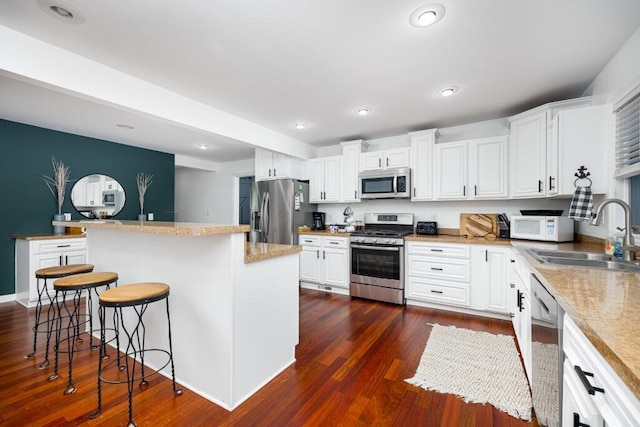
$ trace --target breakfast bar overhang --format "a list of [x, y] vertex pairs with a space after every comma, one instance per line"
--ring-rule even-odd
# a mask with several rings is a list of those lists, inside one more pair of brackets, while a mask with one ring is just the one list
[[[113, 271], [119, 274], [119, 284], [139, 282], [163, 282], [170, 285], [170, 302], [173, 349], [177, 382], [228, 410], [232, 410], [294, 362], [299, 328], [298, 295], [298, 246], [246, 243], [249, 226], [162, 222], [118, 221], [54, 221], [54, 225], [86, 228], [88, 261], [95, 265], [95, 271]], [[167, 348], [166, 312], [162, 308], [150, 305], [145, 315], [150, 326], [146, 332], [147, 347]], [[166, 363], [161, 355], [145, 357], [145, 364], [153, 368], [161, 367]], [[169, 368], [164, 368], [161, 373], [170, 376]]]

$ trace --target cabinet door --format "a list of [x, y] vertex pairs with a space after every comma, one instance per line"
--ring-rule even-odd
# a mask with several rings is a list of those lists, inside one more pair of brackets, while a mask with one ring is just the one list
[[329, 158], [324, 158], [324, 202], [338, 202], [340, 199], [340, 157], [333, 157]]
[[591, 401], [588, 394], [581, 383], [571, 363], [565, 359], [563, 372], [562, 405], [562, 426], [573, 426], [588, 425], [592, 427], [603, 427], [603, 421], [598, 411]]
[[360, 149], [358, 146], [354, 145], [345, 146], [343, 146], [342, 164], [341, 173], [342, 179], [341, 186], [342, 184], [341, 199], [344, 202], [360, 202], [359, 185], [359, 179], [358, 175], [359, 171]]
[[311, 203], [317, 203], [323, 201], [324, 191], [324, 159], [315, 159], [309, 160], [309, 197]]
[[[44, 268], [53, 267], [62, 265], [61, 260], [63, 263], [62, 253], [47, 253], [32, 256], [33, 268], [32, 270], [33, 286], [30, 286], [29, 293], [29, 301], [35, 301], [38, 299], [37, 284], [37, 279], [35, 279], [35, 271]], [[50, 295], [52, 298], [55, 293], [53, 289], [53, 280], [47, 280], [47, 290], [42, 295]], [[44, 279], [39, 282], [42, 286], [44, 283]]]
[[412, 179], [412, 201], [424, 201], [433, 199], [433, 153], [435, 142], [435, 134], [429, 134], [412, 137], [411, 167]]
[[300, 280], [316, 283], [322, 283], [321, 272], [321, 247], [303, 246], [302, 250], [300, 253]]
[[469, 190], [473, 199], [500, 199], [508, 197], [508, 187], [507, 183], [508, 169], [508, 146], [506, 137], [500, 137], [498, 138], [491, 138], [469, 141], [469, 181], [472, 186]]
[[273, 177], [278, 178], [286, 178], [291, 177], [292, 173], [292, 161], [291, 157], [283, 154], [277, 153], [273, 153], [272, 159], [273, 165]]
[[361, 165], [363, 171], [372, 170], [379, 170], [383, 168], [383, 152], [370, 152], [366, 153], [361, 153]]
[[80, 264], [85, 264], [86, 262], [86, 251], [77, 251], [75, 252], [65, 252], [63, 255], [63, 261], [65, 265]]
[[544, 187], [546, 168], [546, 159], [547, 121], [546, 110], [512, 120], [510, 124], [510, 159], [509, 163], [511, 198], [541, 197], [545, 195]]
[[410, 166], [410, 148], [398, 148], [400, 149], [388, 150], [386, 151], [383, 168], [402, 168]]
[[348, 275], [349, 277], [348, 250], [328, 247], [325, 246], [322, 250], [322, 255], [324, 264], [323, 271], [324, 284], [337, 287], [348, 288], [349, 284]]
[[508, 313], [510, 310], [508, 299], [510, 292], [508, 273], [510, 255], [512, 250], [506, 248], [490, 247], [484, 248], [485, 264], [485, 269], [483, 277], [487, 298], [487, 302], [485, 310], [502, 313]]
[[255, 149], [255, 174], [256, 180], [272, 179], [272, 164], [273, 166], [272, 152], [267, 150], [259, 149]]
[[439, 200], [459, 200], [467, 198], [467, 142], [460, 142], [456, 143], [435, 144], [435, 169], [436, 173], [435, 188], [435, 198]]

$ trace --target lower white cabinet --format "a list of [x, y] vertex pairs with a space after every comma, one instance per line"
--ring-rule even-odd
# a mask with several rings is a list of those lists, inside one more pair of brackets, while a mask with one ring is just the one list
[[[77, 264], [85, 264], [87, 259], [86, 240], [83, 236], [78, 238], [35, 240], [16, 239], [15, 247], [16, 257], [15, 283], [17, 301], [27, 307], [35, 306], [38, 298], [37, 283], [35, 276], [35, 271], [42, 268], [64, 265]], [[48, 281], [47, 285], [50, 295], [53, 295], [53, 281]], [[43, 303], [48, 303], [48, 300], [43, 300]]]
[[336, 237], [305, 235], [299, 235], [299, 243], [302, 247], [302, 251], [300, 255], [300, 281], [302, 285], [316, 289], [333, 290], [332, 288], [339, 288], [345, 290], [348, 294], [350, 265], [349, 264], [349, 239], [346, 237]]
[[[629, 389], [580, 330], [569, 316], [565, 314], [564, 321], [563, 349], [565, 356], [565, 360], [563, 372], [563, 406], [562, 411], [563, 425], [569, 425], [614, 426], [618, 427], [637, 426], [640, 419], [640, 401]], [[581, 425], [573, 421], [578, 419]]]
[[508, 298], [510, 293], [509, 280], [509, 266], [512, 255], [512, 248], [505, 246], [489, 245], [485, 246], [473, 245], [471, 254], [473, 275], [472, 286], [474, 289], [472, 307], [479, 310], [507, 314], [511, 311]]
[[463, 307], [470, 307], [471, 303], [470, 294], [471, 267], [470, 260], [470, 249], [468, 245], [448, 244], [408, 241], [406, 245], [406, 266], [405, 293], [407, 300], [419, 301]]
[[513, 252], [509, 262], [511, 266], [509, 273], [509, 308], [516, 337], [524, 363], [526, 373], [528, 378], [531, 379], [532, 368], [531, 329], [531, 312], [530, 273], [521, 255]]

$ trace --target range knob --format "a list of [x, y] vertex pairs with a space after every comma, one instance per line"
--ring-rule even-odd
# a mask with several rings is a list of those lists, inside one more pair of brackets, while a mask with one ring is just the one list
[[385, 243], [389, 244], [391, 241], [391, 239], [387, 239], [386, 238]]
[[375, 238], [371, 240], [371, 243], [377, 243], [377, 239]]

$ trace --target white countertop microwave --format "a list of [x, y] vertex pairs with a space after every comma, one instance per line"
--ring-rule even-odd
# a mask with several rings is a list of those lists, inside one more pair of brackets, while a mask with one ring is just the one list
[[557, 216], [544, 216], [522, 215], [520, 216], [511, 216], [510, 237], [516, 239], [558, 242], [568, 242], [574, 240], [574, 227], [575, 221], [567, 217]]

